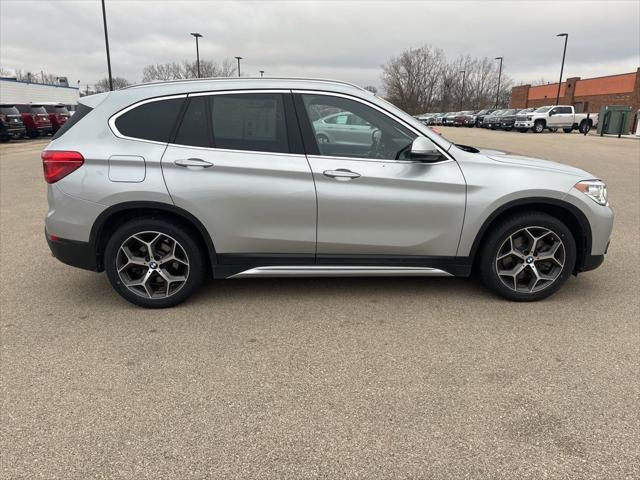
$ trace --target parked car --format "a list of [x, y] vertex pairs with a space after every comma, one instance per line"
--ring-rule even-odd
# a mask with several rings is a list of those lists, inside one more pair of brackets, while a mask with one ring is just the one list
[[460, 112], [448, 112], [444, 117], [442, 123], [443, 126], [453, 126], [456, 115]]
[[463, 126], [469, 126], [470, 123], [472, 127], [474, 123], [474, 116], [476, 112], [472, 111], [462, 111], [457, 114], [454, 118], [454, 123], [453, 121], [454, 126], [458, 127]]
[[313, 125], [317, 141], [321, 143], [349, 144], [356, 145], [370, 145], [373, 128], [368, 122], [352, 112], [346, 111], [342, 111], [314, 121]]
[[47, 112], [51, 123], [53, 133], [57, 132], [61, 127], [71, 116], [69, 111], [64, 104], [44, 104], [42, 105]]
[[449, 114], [447, 113], [440, 113], [434, 118], [434, 122], [433, 125], [438, 126], [442, 126], [445, 116]]
[[496, 109], [486, 109], [479, 111], [475, 116], [475, 126], [479, 128], [482, 127], [482, 122], [483, 124], [484, 117], [496, 111]]
[[509, 131], [513, 130], [515, 124], [516, 118], [518, 115], [522, 116], [535, 110], [535, 108], [526, 108], [528, 109], [517, 110], [516, 109], [514, 113], [502, 115], [500, 123], [500, 127], [504, 130]]
[[442, 115], [439, 113], [433, 113], [427, 118], [426, 119], [424, 123], [429, 126], [431, 126], [435, 125], [438, 117], [438, 116]]
[[495, 129], [495, 125], [498, 124], [499, 126], [499, 116], [506, 110], [495, 110], [489, 114], [484, 116], [481, 127], [486, 128], [490, 128]]
[[[515, 114], [519, 111], [514, 108], [509, 108], [503, 111], [498, 115], [494, 118], [489, 126], [490, 130], [496, 130], [503, 127], [502, 126], [505, 122], [506, 119], [507, 123], [511, 117], [515, 123]], [[508, 129], [511, 130], [512, 126]]]
[[22, 120], [21, 114], [15, 106], [10, 104], [0, 104], [0, 141], [7, 141], [11, 138], [23, 138], [26, 133], [26, 129]]
[[592, 127], [597, 126], [598, 117], [598, 113], [586, 114], [587, 113], [576, 114], [573, 106], [563, 105], [557, 106], [547, 106], [541, 107], [532, 112], [525, 115], [518, 115], [516, 119], [515, 126], [519, 131], [524, 132], [531, 129], [536, 133], [540, 133], [547, 129], [553, 131], [562, 128], [565, 133], [569, 133], [577, 128], [582, 133], [588, 132]]
[[26, 130], [27, 135], [31, 138], [35, 138], [52, 133], [52, 125], [48, 114], [43, 106], [39, 104], [20, 104], [15, 106], [21, 114]]
[[[216, 279], [269, 276], [468, 276], [475, 267], [488, 288], [514, 301], [539, 300], [555, 292], [572, 274], [593, 269], [602, 264], [614, 222], [605, 184], [592, 174], [570, 166], [451, 143], [403, 111], [363, 89], [346, 83], [298, 79], [218, 79], [147, 84], [81, 98], [78, 111], [58, 132], [42, 154], [49, 206], [45, 221], [46, 238], [54, 256], [70, 265], [105, 272], [114, 289], [128, 301], [146, 307], [173, 307], [191, 295], [208, 275]], [[370, 140], [364, 143], [355, 131], [351, 140], [338, 143], [318, 141], [317, 113], [333, 109], [356, 116], [371, 126]]]

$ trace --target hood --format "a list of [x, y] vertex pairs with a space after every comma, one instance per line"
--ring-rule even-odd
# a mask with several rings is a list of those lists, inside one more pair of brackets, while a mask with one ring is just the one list
[[579, 177], [584, 180], [598, 178], [583, 170], [560, 163], [536, 158], [516, 155], [511, 155], [494, 151], [490, 153], [485, 153], [485, 150], [480, 153], [484, 153], [487, 157], [499, 162], [541, 169], [549, 171], [554, 171], [572, 175]]

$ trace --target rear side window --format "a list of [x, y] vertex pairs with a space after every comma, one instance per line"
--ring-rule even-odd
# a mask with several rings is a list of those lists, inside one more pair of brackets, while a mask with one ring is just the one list
[[241, 94], [217, 95], [211, 97], [212, 119], [214, 142], [216, 148], [239, 150], [274, 152], [286, 153], [290, 152], [285, 119], [284, 102], [281, 94], [253, 93]]
[[[123, 135], [129, 137], [166, 143], [170, 142], [170, 137], [179, 113], [185, 99], [183, 98], [154, 101], [143, 104], [121, 115], [116, 119], [115, 124], [116, 129]], [[72, 118], [79, 114], [75, 113]]]
[[76, 124], [90, 112], [93, 110], [89, 107], [83, 104], [78, 104], [76, 112], [69, 118], [55, 134], [53, 137], [53, 140], [59, 138], [72, 128]]
[[190, 98], [190, 100], [184, 116], [173, 143], [181, 145], [186, 145], [204, 147], [211, 147], [211, 140], [210, 129], [207, 114], [206, 97], [202, 96]]

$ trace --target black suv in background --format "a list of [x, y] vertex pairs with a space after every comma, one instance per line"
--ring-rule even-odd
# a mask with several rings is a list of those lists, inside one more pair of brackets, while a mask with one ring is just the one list
[[23, 138], [26, 133], [26, 129], [19, 111], [14, 105], [6, 104], [0, 104], [0, 141], [7, 141], [11, 138]]
[[485, 116], [490, 114], [497, 110], [495, 109], [486, 109], [479, 111], [475, 116], [475, 126], [479, 128], [480, 127], [481, 127]]

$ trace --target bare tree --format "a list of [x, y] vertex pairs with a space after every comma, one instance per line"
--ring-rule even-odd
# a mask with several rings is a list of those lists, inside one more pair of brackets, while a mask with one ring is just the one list
[[368, 85], [368, 86], [363, 87], [364, 89], [373, 93], [374, 95], [377, 94], [378, 90], [375, 86]]
[[[197, 61], [184, 60], [181, 62], [170, 62], [162, 64], [154, 64], [145, 66], [143, 69], [142, 81], [144, 82], [173, 80], [197, 78]], [[225, 77], [234, 76], [237, 71], [234, 61], [226, 59], [219, 63], [208, 60], [200, 60], [200, 72], [202, 78]]]
[[441, 82], [441, 74], [446, 61], [442, 50], [426, 45], [419, 48], [404, 51], [398, 57], [393, 57], [383, 66], [382, 81], [388, 99], [399, 107], [413, 114], [429, 111], [435, 102], [437, 90]]
[[[437, 110], [441, 111], [474, 110], [495, 106], [498, 81], [498, 65], [487, 58], [474, 58], [468, 55], [459, 57], [451, 61], [447, 60], [443, 52], [430, 46], [425, 46], [420, 48], [405, 50], [400, 56], [391, 58], [383, 68], [382, 79], [387, 98], [393, 103], [412, 114]], [[512, 80], [503, 72], [500, 83], [500, 91], [498, 97], [498, 106], [506, 106], [509, 101]]]
[[[106, 92], [110, 90], [109, 79], [106, 77], [99, 80], [95, 85], [95, 90], [97, 93]], [[113, 77], [113, 87], [115, 91], [119, 89], [124, 88], [130, 85], [130, 82], [124, 78], [120, 77]]]

